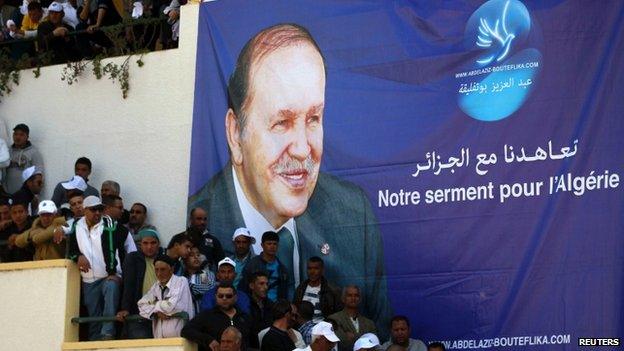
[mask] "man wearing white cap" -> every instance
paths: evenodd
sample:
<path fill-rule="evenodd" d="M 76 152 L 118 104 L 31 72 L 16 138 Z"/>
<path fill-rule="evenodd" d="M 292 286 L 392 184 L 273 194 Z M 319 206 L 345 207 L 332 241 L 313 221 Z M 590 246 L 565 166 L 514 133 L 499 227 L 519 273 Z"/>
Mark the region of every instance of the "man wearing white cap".
<path fill-rule="evenodd" d="M 204 311 L 213 309 L 216 305 L 215 293 L 219 285 L 224 283 L 228 284 L 232 284 L 236 275 L 235 271 L 236 263 L 231 259 L 227 257 L 218 262 L 216 277 L 217 282 L 213 288 L 205 293 L 201 302 L 201 310 Z M 238 291 L 237 296 L 237 305 L 244 314 L 249 314 L 250 310 L 250 298 L 244 291 Z"/>
<path fill-rule="evenodd" d="M 303 351 L 329 351 L 333 349 L 340 340 L 335 333 L 331 324 L 327 322 L 321 321 L 312 328 L 312 341 L 310 345 L 306 347 Z M 299 348 L 294 350 L 300 350 Z"/>
<path fill-rule="evenodd" d="M 63 5 L 55 1 L 48 6 L 48 16 L 37 28 L 37 35 L 42 49 L 52 54 L 52 63 L 64 63 L 70 60 L 77 59 L 79 56 L 77 51 L 74 37 L 69 36 L 69 33 L 74 30 L 69 24 L 64 23 L 63 19 L 65 15 Z"/>
<path fill-rule="evenodd" d="M 72 190 L 77 190 L 83 192 L 84 197 L 91 196 L 100 196 L 99 191 L 94 187 L 88 184 L 90 173 L 91 175 L 92 165 L 91 160 L 85 157 L 80 157 L 75 161 L 74 170 L 74 176 L 66 182 L 60 182 L 55 186 L 52 199 L 58 207 L 68 202 L 68 192 Z"/>
<path fill-rule="evenodd" d="M 71 211 L 71 207 L 70 203 L 71 199 L 77 196 L 80 196 L 82 200 L 84 199 L 84 191 L 86 188 L 86 184 L 83 179 L 79 176 L 73 176 L 69 181 L 60 183 L 63 193 L 64 198 L 68 199 L 68 202 L 62 201 L 55 201 L 53 195 L 52 199 L 55 203 L 59 209 L 59 214 L 62 215 L 68 219 L 74 217 L 73 211 Z"/>
<path fill-rule="evenodd" d="M 13 203 L 21 203 L 27 205 L 28 209 L 30 215 L 36 215 L 37 213 L 39 201 L 38 196 L 40 194 L 43 187 L 43 174 L 40 168 L 33 166 L 25 169 L 22 174 L 22 179 L 23 183 L 20 189 L 12 195 Z"/>
<path fill-rule="evenodd" d="M 82 293 L 89 316 L 115 316 L 119 302 L 121 279 L 121 265 L 127 252 L 125 248 L 127 240 L 133 240 L 112 220 L 106 216 L 102 216 L 104 207 L 99 197 L 89 196 L 84 199 L 85 215 L 76 224 L 74 232 L 70 234 L 69 243 L 69 258 L 77 262 L 82 278 Z M 115 334 L 114 324 L 110 322 L 104 323 L 90 323 L 89 328 L 89 340 L 104 340 L 113 339 Z M 133 248 L 133 244 L 127 246 Z M 127 251 L 135 251 L 131 249 Z"/>
<path fill-rule="evenodd" d="M 254 236 L 250 233 L 249 229 L 240 227 L 234 232 L 232 240 L 235 251 L 233 255 L 229 256 L 236 264 L 236 277 L 234 281 L 234 286 L 238 289 L 240 289 L 238 285 L 242 278 L 242 274 L 245 266 L 251 257 L 255 256 L 251 245 L 256 243 Z"/>
<path fill-rule="evenodd" d="M 51 200 L 43 200 L 38 207 L 39 218 L 35 219 L 30 229 L 17 236 L 15 243 L 19 248 L 25 248 L 32 244 L 35 247 L 34 260 L 60 259 L 65 257 L 65 245 L 63 245 L 53 242 L 54 230 L 58 227 L 65 225 L 65 219 L 62 217 L 56 217 L 57 211 L 56 205 Z"/>
<path fill-rule="evenodd" d="M 361 336 L 354 344 L 353 351 L 366 351 L 371 350 L 371 351 L 379 349 L 380 343 L 378 337 L 372 333 L 366 333 Z"/>

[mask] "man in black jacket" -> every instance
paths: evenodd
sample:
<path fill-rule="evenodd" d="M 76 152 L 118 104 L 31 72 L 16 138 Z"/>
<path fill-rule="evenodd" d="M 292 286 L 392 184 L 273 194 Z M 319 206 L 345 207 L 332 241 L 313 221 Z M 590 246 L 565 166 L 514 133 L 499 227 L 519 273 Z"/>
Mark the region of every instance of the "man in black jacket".
<path fill-rule="evenodd" d="M 131 238 L 126 231 L 122 230 L 109 216 L 101 216 L 104 208 L 99 197 L 89 196 L 84 199 L 85 215 L 75 225 L 69 239 L 69 258 L 76 262 L 81 272 L 83 301 L 91 317 L 106 316 L 115 316 L 119 302 L 121 279 L 121 268 L 126 254 L 136 250 Z M 115 331 L 113 322 L 91 323 L 89 327 L 89 340 L 109 340 L 114 338 Z"/>
<path fill-rule="evenodd" d="M 201 208 L 194 208 L 190 211 L 189 226 L 185 232 L 179 233 L 187 235 L 195 247 L 198 247 L 201 253 L 205 256 L 211 271 L 215 272 L 217 268 L 217 263 L 225 257 L 221 242 L 207 231 L 207 214 L 205 210 Z"/>
<path fill-rule="evenodd" d="M 54 1 L 49 6 L 47 19 L 41 22 L 37 29 L 37 36 L 40 42 L 40 49 L 52 53 L 52 63 L 64 63 L 69 61 L 78 59 L 79 57 L 74 38 L 68 34 L 75 29 L 63 22 L 64 13 L 62 5 L 58 2 Z"/>
<path fill-rule="evenodd" d="M 26 204 L 29 215 L 34 216 L 37 214 L 39 200 L 39 196 L 43 188 L 43 171 L 35 166 L 31 166 L 23 171 L 22 175 L 23 183 L 21 188 L 12 195 L 12 199 L 14 203 L 21 203 Z"/>
<path fill-rule="evenodd" d="M 194 318 L 182 329 L 181 336 L 197 343 L 200 351 L 216 351 L 219 347 L 219 341 L 223 332 L 227 327 L 232 326 L 236 327 L 242 334 L 244 344 L 247 345 L 250 335 L 250 321 L 248 315 L 241 313 L 236 306 L 236 290 L 231 283 L 221 283 L 216 291 L 216 300 L 217 306 L 211 310 L 203 311 Z"/>
<path fill-rule="evenodd" d="M 272 309 L 273 303 L 267 298 L 268 282 L 268 276 L 266 272 L 259 271 L 252 274 L 250 280 L 249 286 L 251 291 L 250 307 L 251 325 L 251 332 L 252 336 L 250 340 L 250 347 L 258 349 L 259 347 L 259 342 L 257 336 L 259 332 L 266 328 L 270 327 L 273 321 L 272 314 Z"/>
<path fill-rule="evenodd" d="M 146 228 L 139 231 L 140 241 L 140 250 L 130 253 L 126 258 L 123 265 L 123 290 L 121 302 L 121 309 L 117 314 L 117 320 L 124 321 L 126 316 L 139 314 L 137 303 L 156 281 L 156 277 L 154 267 L 154 260 L 160 251 L 159 235 L 154 229 Z M 126 321 L 125 325 L 127 337 L 133 339 L 152 338 L 152 325 L 151 321 L 142 319 L 135 321 Z"/>
<path fill-rule="evenodd" d="M 12 262 L 29 261 L 33 259 L 34 248 L 30 247 L 22 249 L 15 245 L 15 240 L 17 236 L 30 228 L 33 222 L 33 218 L 28 215 L 28 204 L 16 202 L 13 202 L 10 209 L 11 224 L 0 232 L 0 240 L 7 240 L 7 245 L 0 245 L 0 262 Z"/>
<path fill-rule="evenodd" d="M 274 321 L 272 325 L 261 341 L 261 351 L 292 351 L 296 346 L 288 330 L 293 327 L 293 308 L 290 302 L 284 299 L 278 299 L 273 306 L 272 311 Z"/>
<path fill-rule="evenodd" d="M 342 310 L 341 298 L 339 289 L 330 284 L 326 279 L 324 275 L 324 262 L 320 257 L 314 256 L 308 260 L 307 267 L 307 275 L 308 279 L 300 284 L 297 288 L 295 292 L 293 303 L 298 306 L 303 301 L 310 301 L 314 306 L 314 315 L 313 319 L 316 324 L 330 315 Z"/>

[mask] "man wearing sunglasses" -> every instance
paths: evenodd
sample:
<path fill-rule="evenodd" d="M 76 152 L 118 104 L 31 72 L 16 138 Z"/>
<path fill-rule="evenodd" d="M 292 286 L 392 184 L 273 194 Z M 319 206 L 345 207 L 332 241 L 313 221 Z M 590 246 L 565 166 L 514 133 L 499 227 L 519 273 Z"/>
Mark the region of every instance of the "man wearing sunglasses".
<path fill-rule="evenodd" d="M 99 197 L 89 196 L 83 200 L 84 216 L 76 224 L 74 230 L 70 235 L 69 242 L 69 258 L 76 262 L 81 272 L 83 300 L 90 317 L 105 316 L 115 316 L 118 308 L 121 282 L 121 266 L 126 254 L 137 250 L 130 236 L 108 216 L 103 216 L 104 207 Z M 104 323 L 90 323 L 89 328 L 89 340 L 109 340 L 114 338 L 115 332 L 114 324 L 110 322 Z"/>
<path fill-rule="evenodd" d="M 224 330 L 230 326 L 234 326 L 241 332 L 243 341 L 243 349 L 246 349 L 250 335 L 250 320 L 248 315 L 243 313 L 236 307 L 237 295 L 237 291 L 230 282 L 222 282 L 218 287 L 215 294 L 216 302 L 216 306 L 210 310 L 203 311 L 193 319 L 182 329 L 181 336 L 199 344 L 199 350 L 211 351 L 215 351 L 219 350 L 219 341 Z"/>

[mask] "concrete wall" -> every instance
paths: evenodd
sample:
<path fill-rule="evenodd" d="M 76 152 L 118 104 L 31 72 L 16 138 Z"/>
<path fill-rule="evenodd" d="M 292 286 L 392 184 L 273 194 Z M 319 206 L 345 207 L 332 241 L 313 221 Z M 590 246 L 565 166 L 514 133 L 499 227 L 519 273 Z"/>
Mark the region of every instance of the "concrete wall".
<path fill-rule="evenodd" d="M 78 327 L 71 324 L 71 318 L 79 314 L 80 275 L 74 262 L 63 260 L 29 262 L 0 264 L 0 291 L 2 291 L 2 307 L 0 311 L 0 317 L 3 326 L 0 330 L 1 349 L 14 351 L 47 350 L 60 350 L 64 341 L 78 341 Z"/>
<path fill-rule="evenodd" d="M 106 79 L 98 80 L 90 72 L 86 72 L 71 86 L 61 80 L 63 65 L 42 68 L 40 77 L 36 79 L 31 71 L 21 71 L 20 85 L 0 102 L 0 116 L 10 128 L 21 122 L 28 124 L 31 130 L 31 140 L 42 152 L 45 164 L 45 198 L 49 198 L 56 183 L 72 177 L 74 161 L 81 156 L 88 156 L 94 164 L 90 184 L 98 188 L 105 179 L 117 180 L 121 185 L 124 202 L 127 208 L 134 202 L 144 202 L 148 207 L 149 221 L 158 227 L 165 239 L 184 229 L 186 220 L 191 131 L 196 53 L 198 5 L 189 5 L 182 7 L 180 45 L 178 49 L 150 53 L 144 56 L 145 65 L 140 68 L 135 64 L 136 58 L 131 58 L 130 79 L 130 91 L 127 99 L 122 98 L 119 86 Z M 120 64 L 125 57 L 111 59 Z"/>
<path fill-rule="evenodd" d="M 136 351 L 197 351 L 197 345 L 182 338 L 103 341 L 99 342 L 78 342 L 78 324 L 71 324 L 71 318 L 79 316 L 80 286 L 80 275 L 76 264 L 68 260 L 48 260 L 44 261 L 9 263 L 0 264 L 0 291 L 2 291 L 2 308 L 0 308 L 0 318 L 3 322 L 0 331 L 0 350 L 22 351 L 41 350 L 113 350 Z"/>

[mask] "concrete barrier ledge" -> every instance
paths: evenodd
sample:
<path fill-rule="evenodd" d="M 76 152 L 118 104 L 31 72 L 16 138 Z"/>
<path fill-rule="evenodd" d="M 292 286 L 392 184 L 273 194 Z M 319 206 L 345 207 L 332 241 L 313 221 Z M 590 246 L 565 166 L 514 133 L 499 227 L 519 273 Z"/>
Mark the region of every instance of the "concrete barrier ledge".
<path fill-rule="evenodd" d="M 48 260 L 30 261 L 20 262 L 4 263 L 0 263 L 0 271 L 26 270 L 29 269 L 55 268 L 64 267 L 68 267 L 74 264 L 73 261 L 65 259 L 56 259 L 54 260 Z"/>
<path fill-rule="evenodd" d="M 116 349 L 139 348 L 179 346 L 179 350 L 196 350 L 195 345 L 183 338 L 165 338 L 163 339 L 144 339 L 122 340 L 100 341 L 78 342 L 67 342 L 63 343 L 62 350 L 85 350 L 108 349 Z"/>

